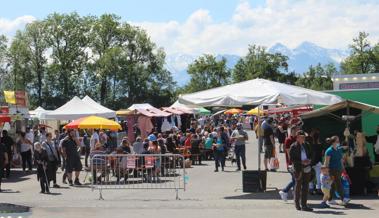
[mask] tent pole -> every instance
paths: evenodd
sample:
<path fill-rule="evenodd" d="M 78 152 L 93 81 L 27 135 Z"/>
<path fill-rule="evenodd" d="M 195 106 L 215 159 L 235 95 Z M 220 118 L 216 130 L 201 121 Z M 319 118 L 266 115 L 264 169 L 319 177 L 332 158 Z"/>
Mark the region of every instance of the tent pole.
<path fill-rule="evenodd" d="M 261 169 L 261 146 L 259 144 L 259 138 L 262 133 L 261 132 L 262 129 L 261 124 L 260 109 L 261 105 L 259 105 L 258 108 L 258 129 L 257 133 L 259 133 L 258 136 L 258 171 L 262 170 Z"/>

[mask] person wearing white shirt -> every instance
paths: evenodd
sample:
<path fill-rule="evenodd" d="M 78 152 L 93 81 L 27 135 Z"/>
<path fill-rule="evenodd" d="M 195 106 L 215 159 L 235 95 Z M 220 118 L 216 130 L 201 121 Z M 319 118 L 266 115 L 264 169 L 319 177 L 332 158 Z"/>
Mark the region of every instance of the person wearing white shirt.
<path fill-rule="evenodd" d="M 90 141 L 90 151 L 92 152 L 95 148 L 96 144 L 100 142 L 98 131 L 99 130 L 95 130 L 91 129 L 90 132 L 91 136 Z"/>

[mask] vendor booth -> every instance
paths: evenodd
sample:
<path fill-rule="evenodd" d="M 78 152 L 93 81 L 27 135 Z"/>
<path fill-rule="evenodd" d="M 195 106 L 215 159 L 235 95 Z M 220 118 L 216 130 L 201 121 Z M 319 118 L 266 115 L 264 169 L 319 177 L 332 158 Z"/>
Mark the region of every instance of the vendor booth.
<path fill-rule="evenodd" d="M 354 101 L 348 100 L 332 105 L 310 112 L 302 114 L 301 117 L 304 123 L 303 128 L 308 132 L 316 128 L 320 130 L 320 137 L 324 139 L 335 135 L 339 136 L 341 143 L 346 141 L 348 148 L 345 153 L 345 166 L 351 180 L 351 194 L 365 194 L 372 188 L 373 184 L 370 185 L 370 179 L 369 174 L 371 169 L 373 175 L 379 171 L 379 166 L 375 164 L 375 152 L 372 144 L 367 143 L 365 135 L 362 131 L 364 125 L 362 118 L 363 114 L 370 113 L 379 114 L 379 107 L 374 106 Z M 375 181 L 378 179 L 373 177 Z"/>

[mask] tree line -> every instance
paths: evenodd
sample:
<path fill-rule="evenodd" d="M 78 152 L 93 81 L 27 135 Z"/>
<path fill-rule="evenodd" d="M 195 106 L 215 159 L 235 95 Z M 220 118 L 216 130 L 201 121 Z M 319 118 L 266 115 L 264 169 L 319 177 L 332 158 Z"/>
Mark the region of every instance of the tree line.
<path fill-rule="evenodd" d="M 262 78 L 318 90 L 332 90 L 332 84 L 331 78 L 335 73 L 368 73 L 379 72 L 379 43 L 371 45 L 368 40 L 368 34 L 361 31 L 350 46 L 351 54 L 341 64 L 340 72 L 333 64 L 310 66 L 307 72 L 301 75 L 288 71 L 288 57 L 279 53 L 272 54 L 267 51 L 265 47 L 256 45 L 250 45 L 247 54 L 239 60 L 233 69 L 229 69 L 225 58 L 218 59 L 213 55 L 203 54 L 188 66 L 189 81 L 184 87 L 178 87 L 174 81 L 171 74 L 165 67 L 165 54 L 164 50 L 151 41 L 147 33 L 141 28 L 122 21 L 119 16 L 112 14 L 105 14 L 99 17 L 95 16 L 80 16 L 76 13 L 64 14 L 54 13 L 41 20 L 35 21 L 27 25 L 24 29 L 17 31 L 15 35 L 11 41 L 0 35 L 0 84 L 1 90 L 25 90 L 29 95 L 31 107 L 42 106 L 48 109 L 55 109 L 76 95 L 80 97 L 89 95 L 102 104 L 114 109 L 126 108 L 134 103 L 147 102 L 159 107 L 169 105 L 176 99 L 179 94 L 194 92 L 256 78 Z"/>
<path fill-rule="evenodd" d="M 48 109 L 53 109 L 63 104 L 76 95 L 80 96 L 89 95 L 107 106 L 117 109 L 126 107 L 132 103 L 143 102 L 149 102 L 155 105 L 168 105 L 175 96 L 175 84 L 169 71 L 164 67 L 165 59 L 165 53 L 163 49 L 156 46 L 150 39 L 146 32 L 140 28 L 121 21 L 121 17 L 111 14 L 105 14 L 99 17 L 91 16 L 80 16 L 76 13 L 65 14 L 53 13 L 42 20 L 33 22 L 27 25 L 25 29 L 17 31 L 12 41 L 8 42 L 5 36 L 0 37 L 0 68 L 2 90 L 26 90 L 29 94 L 31 106 L 42 106 Z"/>

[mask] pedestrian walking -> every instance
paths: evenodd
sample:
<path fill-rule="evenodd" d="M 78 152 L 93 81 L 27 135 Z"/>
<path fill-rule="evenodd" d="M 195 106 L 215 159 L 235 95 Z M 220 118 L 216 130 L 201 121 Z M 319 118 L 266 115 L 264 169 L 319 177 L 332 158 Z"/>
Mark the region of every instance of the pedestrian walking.
<path fill-rule="evenodd" d="M 4 176 L 4 169 L 9 163 L 10 165 L 9 161 L 6 147 L 1 138 L 0 139 L 0 192 L 2 191 L 1 187 L 2 179 Z"/>
<path fill-rule="evenodd" d="M 295 206 L 297 210 L 308 211 L 313 211 L 313 209 L 309 208 L 307 205 L 308 192 L 309 188 L 309 183 L 311 175 L 311 155 L 310 148 L 307 147 L 305 143 L 305 133 L 301 130 L 296 133 L 297 137 L 296 142 L 291 145 L 290 152 L 290 160 L 292 161 L 294 168 L 294 173 L 296 182 L 295 183 Z"/>
<path fill-rule="evenodd" d="M 7 155 L 8 164 L 5 165 L 6 172 L 5 173 L 5 178 L 9 178 L 11 171 L 11 166 L 12 154 L 13 156 L 12 150 L 15 150 L 15 143 L 13 139 L 8 135 L 8 131 L 7 130 L 3 130 L 2 132 L 2 136 L 0 139 L 0 140 L 4 147 L 5 151 L 8 156 Z"/>
<path fill-rule="evenodd" d="M 341 180 L 341 175 L 344 170 L 343 159 L 343 149 L 340 145 L 339 137 L 338 136 L 334 136 L 330 138 L 331 146 L 326 150 L 325 155 L 325 163 L 324 165 L 328 167 L 330 175 L 333 179 L 333 184 L 331 189 L 331 193 L 334 193 L 336 190 L 338 193 L 341 201 L 340 204 L 342 205 L 346 205 L 349 201 L 349 199 L 345 199 L 344 197 L 344 193 Z M 333 195 L 331 194 L 328 203 L 332 205 L 337 204 L 333 199 Z"/>
<path fill-rule="evenodd" d="M 237 164 L 237 171 L 240 171 L 241 169 L 241 160 L 244 170 L 246 170 L 247 169 L 246 164 L 246 142 L 248 139 L 248 134 L 244 131 L 241 123 L 238 123 L 236 129 L 232 132 L 231 137 L 231 138 L 234 142 L 235 146 L 235 152 Z"/>
<path fill-rule="evenodd" d="M 79 177 L 81 169 L 82 171 L 82 166 L 79 153 L 78 150 L 79 144 L 74 130 L 68 130 L 68 136 L 63 140 L 62 145 L 63 155 L 66 159 L 66 171 L 70 186 L 77 185 L 82 185 L 79 181 Z M 74 172 L 75 174 L 75 179 L 73 183 L 72 177 L 72 173 Z"/>
<path fill-rule="evenodd" d="M 58 168 L 59 162 L 60 162 L 58 153 L 59 155 L 58 149 L 55 145 L 52 139 L 52 134 L 50 133 L 46 133 L 46 139 L 43 143 L 42 145 L 43 149 L 47 152 L 48 157 L 47 168 L 47 172 L 49 184 L 50 184 L 50 181 L 53 181 L 53 187 L 55 188 L 59 188 L 61 187 L 57 184 L 56 175 Z"/>
<path fill-rule="evenodd" d="M 34 159 L 37 166 L 37 180 L 39 180 L 40 185 L 41 189 L 40 193 L 45 193 L 50 194 L 48 178 L 46 173 L 48 161 L 48 155 L 46 151 L 47 150 L 44 150 L 39 142 L 36 142 L 34 145 L 35 154 L 34 155 Z"/>
<path fill-rule="evenodd" d="M 227 143 L 226 139 L 223 134 L 223 129 L 220 127 L 217 132 L 217 136 L 215 141 L 213 145 L 213 149 L 215 162 L 215 172 L 218 172 L 219 167 L 221 166 L 222 171 L 224 171 L 225 163 L 225 154 L 227 147 Z"/>

